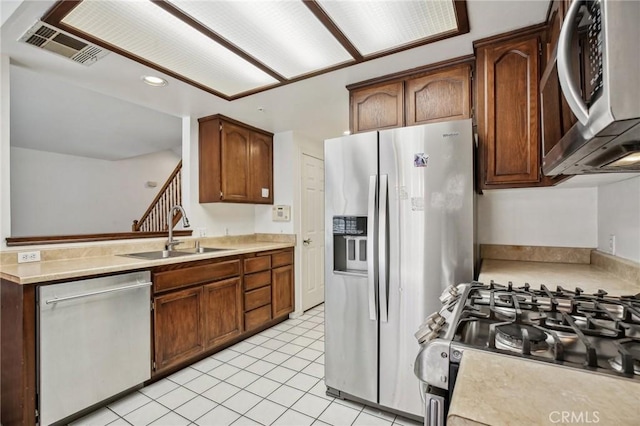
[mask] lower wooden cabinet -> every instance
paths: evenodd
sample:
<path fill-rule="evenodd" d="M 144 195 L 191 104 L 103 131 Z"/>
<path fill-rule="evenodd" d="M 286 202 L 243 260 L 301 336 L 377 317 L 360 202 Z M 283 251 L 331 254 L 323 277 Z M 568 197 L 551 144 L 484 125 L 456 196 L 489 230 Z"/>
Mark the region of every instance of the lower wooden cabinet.
<path fill-rule="evenodd" d="M 154 377 L 169 373 L 179 367 L 216 351 L 254 333 L 258 330 L 283 320 L 294 310 L 294 267 L 293 248 L 275 251 L 167 266 L 157 268 L 151 273 L 154 284 L 153 323 Z"/>
<path fill-rule="evenodd" d="M 154 301 L 154 318 L 155 370 L 160 371 L 187 360 L 201 353 L 205 347 L 204 338 L 203 291 L 202 287 L 178 291 L 156 297 Z"/>
<path fill-rule="evenodd" d="M 206 349 L 222 344 L 238 336 L 242 333 L 242 280 L 238 277 L 206 285 L 203 287 L 204 295 L 204 322 L 205 344 Z"/>
<path fill-rule="evenodd" d="M 294 278 L 293 264 L 272 269 L 272 310 L 274 318 L 290 313 L 294 310 L 293 289 L 293 276 Z"/>

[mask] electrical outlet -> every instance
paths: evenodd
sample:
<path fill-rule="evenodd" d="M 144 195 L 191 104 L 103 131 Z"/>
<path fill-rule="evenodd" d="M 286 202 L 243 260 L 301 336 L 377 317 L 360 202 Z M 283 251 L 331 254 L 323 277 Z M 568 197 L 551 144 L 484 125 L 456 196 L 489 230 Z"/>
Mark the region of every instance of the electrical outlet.
<path fill-rule="evenodd" d="M 40 251 L 32 251 L 30 252 L 22 252 L 18 253 L 18 263 L 36 262 L 41 260 Z"/>
<path fill-rule="evenodd" d="M 206 237 L 207 235 L 207 229 L 202 227 L 200 228 L 198 228 L 198 236 L 201 237 Z"/>
<path fill-rule="evenodd" d="M 615 255 L 616 247 L 616 237 L 614 234 L 610 234 L 609 237 L 609 250 L 610 254 Z"/>

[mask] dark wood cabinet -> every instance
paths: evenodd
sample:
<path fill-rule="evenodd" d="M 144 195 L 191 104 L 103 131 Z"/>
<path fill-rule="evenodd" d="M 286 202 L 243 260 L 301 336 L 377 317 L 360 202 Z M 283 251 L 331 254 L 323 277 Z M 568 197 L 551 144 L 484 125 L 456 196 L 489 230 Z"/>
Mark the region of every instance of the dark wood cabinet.
<path fill-rule="evenodd" d="M 471 73 L 473 56 L 459 58 L 406 71 L 346 86 L 350 93 L 350 131 L 354 133 L 445 121 L 472 118 Z"/>
<path fill-rule="evenodd" d="M 250 138 L 249 153 L 249 164 L 251 165 L 250 174 L 250 189 L 249 193 L 250 199 L 260 203 L 273 204 L 273 138 L 274 137 L 253 131 Z M 262 194 L 265 189 L 268 194 Z"/>
<path fill-rule="evenodd" d="M 542 42 L 546 30 L 546 26 L 538 26 L 524 30 L 476 42 L 478 86 L 478 124 L 481 170 L 481 185 L 484 189 L 499 187 L 534 186 L 547 183 L 542 180 L 541 170 L 539 86 L 539 77 L 543 53 Z"/>
<path fill-rule="evenodd" d="M 356 133 L 404 126 L 404 86 L 402 80 L 397 82 L 385 83 L 362 88 L 356 89 L 350 91 L 350 112 L 351 132 Z"/>
<path fill-rule="evenodd" d="M 249 257 L 244 260 L 245 273 L 244 278 L 244 307 L 245 311 L 244 318 L 244 324 L 247 331 L 258 328 L 270 321 L 285 317 L 294 310 L 294 260 L 292 248 L 273 252 L 267 252 L 259 253 L 253 257 Z"/>
<path fill-rule="evenodd" d="M 167 374 L 178 368 L 232 344 L 260 330 L 284 320 L 294 309 L 294 257 L 292 248 L 205 260 L 157 267 L 152 270 L 153 292 L 153 318 L 154 378 Z"/>
<path fill-rule="evenodd" d="M 250 170 L 248 167 L 250 152 L 250 132 L 245 128 L 229 123 L 220 123 L 221 141 L 221 165 L 220 184 L 221 190 L 220 197 L 221 201 L 240 202 L 246 202 L 251 199 L 250 176 Z"/>
<path fill-rule="evenodd" d="M 155 358 L 155 370 L 160 371 L 190 359 L 205 350 L 204 336 L 203 293 L 202 287 L 178 291 L 156 297 L 154 301 L 154 336 Z"/>
<path fill-rule="evenodd" d="M 199 199 L 200 203 L 223 202 L 269 204 L 273 204 L 273 134 L 220 115 L 199 118 Z"/>
<path fill-rule="evenodd" d="M 205 346 L 207 349 L 224 343 L 242 334 L 242 280 L 238 277 L 213 283 L 203 286 L 204 310 L 204 322 Z"/>
<path fill-rule="evenodd" d="M 293 289 L 293 276 L 294 278 L 293 264 L 276 268 L 272 270 L 272 297 L 272 309 L 274 318 L 290 313 L 294 310 Z"/>
<path fill-rule="evenodd" d="M 233 257 L 157 267 L 152 272 L 154 299 L 153 297 L 154 375 L 163 373 L 179 365 L 192 360 L 210 349 L 220 346 L 242 335 L 242 282 L 241 259 Z"/>
<path fill-rule="evenodd" d="M 416 125 L 437 122 L 471 118 L 471 65 L 464 64 L 435 71 L 423 76 L 407 79 L 405 83 L 406 87 L 407 110 L 406 125 Z"/>

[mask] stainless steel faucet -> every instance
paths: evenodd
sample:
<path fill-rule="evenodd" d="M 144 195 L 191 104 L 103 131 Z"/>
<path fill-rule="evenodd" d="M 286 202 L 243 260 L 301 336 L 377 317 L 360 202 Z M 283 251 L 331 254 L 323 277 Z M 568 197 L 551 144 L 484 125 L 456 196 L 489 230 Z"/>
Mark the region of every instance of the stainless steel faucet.
<path fill-rule="evenodd" d="M 183 208 L 179 205 L 175 205 L 169 208 L 167 216 L 168 236 L 168 240 L 166 244 L 166 248 L 168 251 L 172 251 L 174 246 L 181 243 L 181 241 L 175 240 L 173 238 L 173 228 L 172 223 L 175 210 L 180 211 L 182 215 L 182 219 L 183 227 L 187 228 L 190 226 L 189 221 Z"/>

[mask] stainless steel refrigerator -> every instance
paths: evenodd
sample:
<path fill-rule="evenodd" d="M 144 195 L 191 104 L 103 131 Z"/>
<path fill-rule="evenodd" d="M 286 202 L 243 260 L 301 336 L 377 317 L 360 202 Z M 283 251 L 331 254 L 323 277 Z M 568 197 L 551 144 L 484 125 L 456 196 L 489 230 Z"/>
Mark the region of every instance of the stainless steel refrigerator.
<path fill-rule="evenodd" d="M 447 285 L 468 282 L 473 279 L 474 257 L 473 147 L 471 119 L 357 134 L 325 141 L 325 216 L 326 220 L 325 303 L 325 381 L 330 394 L 379 406 L 415 417 L 424 416 L 419 381 L 412 371 L 419 345 L 413 335 L 427 315 L 440 309 L 439 297 Z"/>

